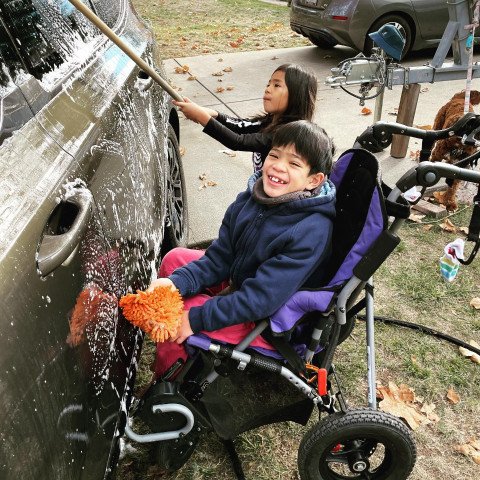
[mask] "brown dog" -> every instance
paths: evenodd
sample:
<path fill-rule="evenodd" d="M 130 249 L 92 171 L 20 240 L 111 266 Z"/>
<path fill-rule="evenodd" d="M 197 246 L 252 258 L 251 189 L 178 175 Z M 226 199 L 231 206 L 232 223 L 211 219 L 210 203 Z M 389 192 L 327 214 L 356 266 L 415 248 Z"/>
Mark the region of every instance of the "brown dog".
<path fill-rule="evenodd" d="M 477 147 L 463 145 L 458 137 L 452 137 L 447 139 L 437 140 L 431 154 L 430 161 L 445 161 L 449 163 L 454 163 L 475 153 Z M 463 91 L 454 95 L 445 105 L 441 107 L 436 116 L 434 121 L 433 128 L 435 130 L 448 128 L 462 117 L 463 113 L 465 98 L 465 92 Z M 456 195 L 460 182 L 455 180 L 442 195 L 436 197 L 449 211 L 453 211 L 457 209 Z M 470 100 L 469 111 L 473 113 L 473 105 L 478 105 L 480 102 L 480 92 L 473 89 L 470 93 Z"/>

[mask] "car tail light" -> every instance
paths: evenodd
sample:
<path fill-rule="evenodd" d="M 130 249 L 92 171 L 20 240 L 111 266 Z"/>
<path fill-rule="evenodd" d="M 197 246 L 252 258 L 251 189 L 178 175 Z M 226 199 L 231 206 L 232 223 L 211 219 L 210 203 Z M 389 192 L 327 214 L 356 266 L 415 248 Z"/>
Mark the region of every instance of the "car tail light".
<path fill-rule="evenodd" d="M 344 21 L 348 20 L 348 17 L 346 16 L 341 16 L 333 15 L 331 18 L 334 20 Z"/>

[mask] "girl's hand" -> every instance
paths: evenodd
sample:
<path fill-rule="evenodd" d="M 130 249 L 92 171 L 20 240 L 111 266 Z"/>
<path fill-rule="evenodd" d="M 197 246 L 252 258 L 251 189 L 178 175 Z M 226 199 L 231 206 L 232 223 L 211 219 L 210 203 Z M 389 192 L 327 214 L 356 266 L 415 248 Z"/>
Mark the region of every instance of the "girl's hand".
<path fill-rule="evenodd" d="M 173 291 L 177 290 L 174 284 L 170 279 L 166 278 L 158 278 L 160 279 L 153 280 L 146 291 L 149 292 L 153 291 L 156 287 L 164 286 L 168 286 L 170 287 L 172 291 Z"/>
<path fill-rule="evenodd" d="M 192 101 L 185 96 L 183 102 L 173 100 L 173 104 L 177 106 L 187 119 L 191 120 L 204 126 L 207 124 L 211 117 L 215 118 L 219 113 L 211 109 L 202 107 Z"/>
<path fill-rule="evenodd" d="M 190 325 L 188 316 L 189 312 L 188 311 L 184 311 L 181 318 L 181 322 L 177 333 L 177 337 L 171 340 L 176 342 L 175 343 L 179 344 L 183 343 L 186 339 L 194 333 L 191 328 Z"/>

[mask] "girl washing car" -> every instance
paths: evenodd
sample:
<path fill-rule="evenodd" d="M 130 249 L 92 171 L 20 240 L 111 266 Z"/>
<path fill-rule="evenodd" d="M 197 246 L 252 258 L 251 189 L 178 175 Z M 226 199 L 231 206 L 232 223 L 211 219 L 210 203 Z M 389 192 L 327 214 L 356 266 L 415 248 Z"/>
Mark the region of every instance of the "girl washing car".
<path fill-rule="evenodd" d="M 273 134 L 279 126 L 297 120 L 305 120 L 312 121 L 314 112 L 317 92 L 317 80 L 314 74 L 299 65 L 293 64 L 283 64 L 274 71 L 266 86 L 263 97 L 263 108 L 265 113 L 246 119 L 235 118 L 212 109 L 200 106 L 185 97 L 183 102 L 175 101 L 173 102 L 184 114 L 189 119 L 204 126 L 204 132 L 221 143 L 226 147 L 232 150 L 249 151 L 253 152 L 252 160 L 255 172 L 261 170 L 266 157 L 271 148 Z"/>

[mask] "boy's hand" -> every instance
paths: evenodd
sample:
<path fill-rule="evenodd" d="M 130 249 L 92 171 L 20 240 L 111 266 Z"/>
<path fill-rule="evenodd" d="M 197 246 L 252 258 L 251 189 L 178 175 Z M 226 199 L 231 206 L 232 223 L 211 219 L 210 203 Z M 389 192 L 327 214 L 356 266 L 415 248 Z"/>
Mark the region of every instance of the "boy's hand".
<path fill-rule="evenodd" d="M 160 279 L 153 280 L 146 291 L 148 292 L 152 292 L 156 287 L 164 286 L 168 286 L 170 287 L 172 291 L 173 291 L 177 290 L 174 284 L 170 279 L 166 278 L 158 278 Z"/>
<path fill-rule="evenodd" d="M 194 332 L 192 330 L 190 326 L 188 315 L 189 311 L 184 311 L 181 318 L 181 322 L 177 333 L 177 337 L 171 340 L 179 344 L 183 343 L 189 336 L 193 335 Z"/>
<path fill-rule="evenodd" d="M 187 119 L 191 120 L 204 126 L 207 124 L 211 117 L 216 117 L 218 113 L 214 110 L 202 107 L 192 101 L 185 96 L 183 102 L 173 100 L 173 104 L 177 106 Z"/>

